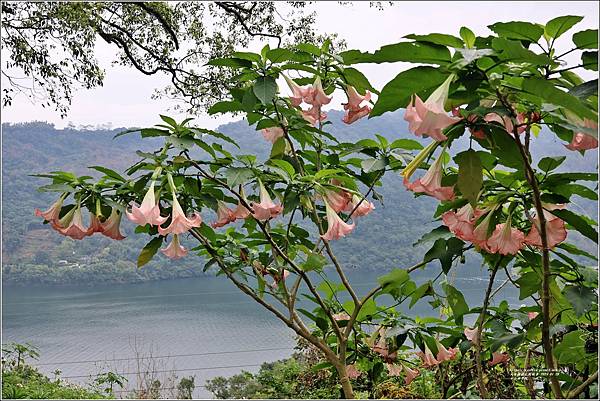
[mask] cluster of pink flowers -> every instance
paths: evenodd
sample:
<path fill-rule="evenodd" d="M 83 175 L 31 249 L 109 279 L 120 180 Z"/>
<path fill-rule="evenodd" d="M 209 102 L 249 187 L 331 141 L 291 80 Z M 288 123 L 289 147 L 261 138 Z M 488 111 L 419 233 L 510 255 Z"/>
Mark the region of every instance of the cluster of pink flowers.
<path fill-rule="evenodd" d="M 453 200 L 455 196 L 453 186 L 445 187 L 441 185 L 443 175 L 442 164 L 442 158 L 440 155 L 432 164 L 424 176 L 418 179 L 413 182 L 409 182 L 410 175 L 405 175 L 403 181 L 404 186 L 409 190 L 418 193 L 424 193 L 433 197 L 441 201 Z"/>
<path fill-rule="evenodd" d="M 337 214 L 341 212 L 349 213 L 351 218 L 365 216 L 375 209 L 373 203 L 356 195 L 339 188 L 340 189 L 325 189 L 323 197 L 326 209 L 326 214 L 328 225 L 328 229 L 326 233 L 320 236 L 325 240 L 329 241 L 333 240 L 337 240 L 349 234 L 355 227 L 355 223 L 348 224 Z M 332 186 L 341 184 L 336 180 L 332 180 Z"/>
<path fill-rule="evenodd" d="M 489 366 L 494 366 L 498 364 L 503 364 L 507 363 L 510 359 L 509 355 L 505 353 L 497 352 L 492 352 L 492 359 L 488 363 Z M 471 328 L 465 328 L 464 333 L 468 341 L 472 342 L 474 344 L 478 344 L 477 340 L 478 340 L 478 328 L 469 329 Z M 531 320 L 531 315 L 530 318 Z"/>
<path fill-rule="evenodd" d="M 436 343 L 438 350 L 436 358 L 431 351 L 425 343 L 425 351 L 419 351 L 417 354 L 421 360 L 425 368 L 433 367 L 443 362 L 455 359 L 458 353 L 458 348 L 452 348 L 446 349 L 440 342 L 436 340 Z"/>
<path fill-rule="evenodd" d="M 327 96 L 323 89 L 321 79 L 317 76 L 313 84 L 302 87 L 297 84 L 291 79 L 284 75 L 286 81 L 292 92 L 290 99 L 291 104 L 296 107 L 300 107 L 303 102 L 310 106 L 307 110 L 302 109 L 301 113 L 304 119 L 312 125 L 325 121 L 327 117 L 326 113 L 322 111 L 322 106 L 329 104 L 332 98 Z M 346 88 L 346 94 L 348 99 L 347 103 L 343 103 L 343 107 L 346 112 L 342 120 L 345 124 L 350 124 L 368 115 L 371 110 L 370 106 L 362 104 L 371 100 L 371 93 L 367 91 L 364 96 L 359 94 L 354 87 L 348 85 Z M 262 131 L 266 139 L 271 140 L 272 136 L 283 135 L 277 129 L 267 129 Z"/>
<path fill-rule="evenodd" d="M 79 204 L 74 207 L 60 219 L 60 213 L 64 202 L 65 196 L 63 195 L 47 210 L 43 212 L 39 209 L 35 209 L 35 215 L 49 222 L 52 228 L 61 234 L 77 240 L 80 240 L 95 233 L 100 233 L 110 238 L 117 240 L 121 240 L 125 238 L 119 231 L 121 216 L 117 209 L 113 208 L 109 217 L 103 221 L 100 220 L 100 215 L 90 213 L 90 223 L 88 227 L 84 226 L 81 208 Z"/>
<path fill-rule="evenodd" d="M 471 242 L 488 253 L 498 253 L 504 255 L 514 255 L 527 244 L 540 248 L 542 247 L 541 240 L 537 227 L 539 226 L 539 218 L 533 218 L 531 231 L 526 235 L 518 229 L 511 226 L 510 218 L 504 223 L 497 224 L 490 236 L 488 236 L 489 226 L 495 208 L 473 209 L 471 204 L 467 204 L 456 211 L 445 212 L 442 216 L 442 220 L 452 233 L 462 240 Z M 562 205 L 556 205 L 544 204 L 544 214 L 546 221 L 546 228 L 548 247 L 552 248 L 566 239 L 567 234 L 564 221 L 547 211 L 566 207 Z M 477 226 L 476 221 L 483 215 L 486 215 Z"/>
<path fill-rule="evenodd" d="M 383 331 L 378 341 L 372 348 L 373 351 L 381 356 L 384 362 L 390 376 L 401 376 L 404 371 L 405 377 L 405 384 L 409 385 L 420 373 L 418 369 L 412 369 L 401 363 L 397 363 L 397 352 L 390 353 L 387 344 L 385 336 L 385 331 Z"/>

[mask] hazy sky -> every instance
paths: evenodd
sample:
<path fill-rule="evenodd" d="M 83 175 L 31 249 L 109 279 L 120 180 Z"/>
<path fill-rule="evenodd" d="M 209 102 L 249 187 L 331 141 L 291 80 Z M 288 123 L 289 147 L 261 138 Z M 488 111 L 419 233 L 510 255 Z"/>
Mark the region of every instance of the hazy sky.
<path fill-rule="evenodd" d="M 597 29 L 599 24 L 599 9 L 597 1 L 576 1 L 478 2 L 411 2 L 403 1 L 381 11 L 369 7 L 367 2 L 357 2 L 351 5 L 340 5 L 335 2 L 322 2 L 314 6 L 318 13 L 317 26 L 320 30 L 337 33 L 347 40 L 348 47 L 372 51 L 384 45 L 397 42 L 404 36 L 411 33 L 424 34 L 434 32 L 458 35 L 461 26 L 468 26 L 478 35 L 486 35 L 491 33 L 486 26 L 494 22 L 520 20 L 543 23 L 557 16 L 568 14 L 584 16 L 584 20 L 575 26 L 573 32 L 585 29 Z M 56 111 L 33 104 L 23 96 L 15 97 L 12 106 L 2 110 L 2 122 L 18 122 L 36 120 L 45 120 L 62 127 L 70 123 L 95 125 L 111 122 L 114 127 L 131 126 L 147 126 L 157 123 L 158 113 L 164 113 L 181 118 L 186 117 L 169 110 L 171 103 L 168 99 L 152 100 L 151 96 L 155 88 L 164 87 L 169 79 L 165 76 L 146 76 L 133 69 L 110 65 L 115 53 L 113 47 L 99 41 L 97 54 L 101 66 L 107 70 L 103 87 L 91 90 L 80 90 L 74 95 L 72 107 L 67 117 L 62 120 Z M 385 64 L 359 66 L 375 87 L 379 89 L 399 72 L 407 67 L 404 63 Z M 231 119 L 227 117 L 213 118 L 208 116 L 198 116 L 195 123 L 212 128 Z M 568 50 L 571 44 L 570 40 L 571 34 L 567 34 L 558 40 L 557 48 Z M 342 95 L 338 95 L 330 105 L 334 108 L 341 108 Z M 585 72 L 587 79 L 594 77 L 594 72 Z M 569 61 L 577 62 L 576 58 Z"/>

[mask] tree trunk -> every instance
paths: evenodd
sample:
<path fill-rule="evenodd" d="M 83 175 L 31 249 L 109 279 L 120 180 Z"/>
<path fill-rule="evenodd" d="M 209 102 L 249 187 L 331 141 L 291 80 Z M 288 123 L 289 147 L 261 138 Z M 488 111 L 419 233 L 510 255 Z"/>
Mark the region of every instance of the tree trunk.
<path fill-rule="evenodd" d="M 345 399 L 354 399 L 354 392 L 346 371 L 346 364 L 338 362 L 334 364 L 338 373 L 340 383 L 342 386 L 343 393 Z"/>

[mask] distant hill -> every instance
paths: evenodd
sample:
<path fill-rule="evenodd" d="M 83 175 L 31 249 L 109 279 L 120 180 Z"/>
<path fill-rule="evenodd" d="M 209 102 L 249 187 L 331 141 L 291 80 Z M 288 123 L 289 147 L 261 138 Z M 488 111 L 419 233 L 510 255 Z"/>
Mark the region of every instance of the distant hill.
<path fill-rule="evenodd" d="M 86 166 L 103 165 L 120 170 L 137 160 L 136 150 L 149 150 L 157 147 L 161 140 L 152 138 L 143 140 L 136 133 L 113 139 L 114 135 L 124 129 L 89 131 L 69 129 L 58 130 L 46 123 L 33 122 L 24 124 L 3 124 L 2 174 L 3 180 L 3 270 L 5 283 L 58 283 L 130 282 L 201 275 L 203 263 L 192 256 L 178 261 L 171 261 L 161 255 L 142 269 L 135 268 L 135 260 L 148 237 L 133 235 L 133 226 L 124 220 L 124 230 L 128 238 L 118 242 L 97 235 L 79 242 L 57 235 L 32 214 L 35 207 L 46 208 L 54 199 L 54 194 L 36 192 L 36 188 L 47 181 L 27 175 L 55 170 L 64 170 L 93 175 Z M 436 202 L 428 197 L 415 198 L 405 190 L 398 175 L 388 174 L 384 180 L 384 186 L 376 189 L 384 197 L 384 206 L 377 203 L 375 212 L 358 222 L 356 231 L 346 239 L 335 244 L 340 259 L 349 267 L 379 270 L 405 266 L 418 260 L 420 250 L 412 247 L 416 239 L 436 225 L 431 218 Z M 352 142 L 379 134 L 390 139 L 406 137 L 414 138 L 408 131 L 402 112 L 388 113 L 370 120 L 364 119 L 349 126 L 341 123 L 342 111 L 329 111 L 329 120 L 334 122 L 328 130 L 341 141 Z M 268 142 L 242 119 L 222 126 L 218 130 L 235 138 L 244 153 L 254 153 L 265 159 L 270 149 Z M 568 152 L 554 135 L 544 131 L 533 142 L 534 155 L 562 155 Z M 575 171 L 596 171 L 597 151 L 582 156 L 576 154 L 562 167 Z M 596 204 L 582 199 L 578 205 L 595 214 Z M 456 147 L 469 147 L 465 137 Z"/>

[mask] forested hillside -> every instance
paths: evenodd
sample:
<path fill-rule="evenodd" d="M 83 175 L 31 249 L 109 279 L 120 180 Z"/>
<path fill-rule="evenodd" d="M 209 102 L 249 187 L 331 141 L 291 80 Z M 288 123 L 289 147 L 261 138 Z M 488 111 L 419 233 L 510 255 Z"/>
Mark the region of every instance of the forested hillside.
<path fill-rule="evenodd" d="M 32 214 L 36 207 L 44 209 L 54 200 L 55 194 L 37 192 L 36 187 L 47 183 L 42 179 L 28 175 L 53 170 L 64 170 L 95 175 L 86 166 L 103 165 L 119 170 L 139 159 L 134 151 L 154 149 L 159 142 L 154 139 L 141 140 L 138 134 L 130 134 L 113 139 L 114 135 L 124 129 L 89 131 L 81 131 L 70 129 L 58 130 L 46 123 L 35 122 L 26 124 L 3 124 L 3 200 L 3 270 L 5 283 L 71 283 L 130 282 L 202 275 L 203 262 L 194 256 L 174 261 L 160 255 L 142 269 L 137 269 L 134 264 L 146 238 L 133 234 L 133 225 L 123 220 L 123 231 L 127 237 L 124 241 L 115 241 L 97 235 L 78 242 L 58 235 Z M 347 267 L 381 270 L 404 266 L 416 262 L 420 252 L 411 245 L 423 234 L 437 225 L 431 218 L 436 202 L 426 196 L 412 201 L 413 194 L 405 190 L 398 175 L 387 174 L 383 179 L 390 183 L 377 191 L 385 201 L 383 205 L 375 201 L 376 211 L 360 221 L 355 232 L 346 239 L 335 244 L 340 259 Z M 330 131 L 339 141 L 353 142 L 362 137 L 378 134 L 391 139 L 410 137 L 401 113 L 388 113 L 372 120 L 363 119 L 351 125 L 341 124 L 342 112 L 329 111 Z M 244 120 L 220 126 L 219 130 L 235 139 L 244 153 L 266 158 L 271 145 Z M 543 131 L 533 142 L 534 153 L 541 155 L 561 155 L 567 152 L 555 136 Z M 592 171 L 596 169 L 597 151 L 581 156 L 569 158 L 561 168 L 572 171 Z M 580 198 L 575 207 L 584 209 L 590 214 L 595 214 L 597 203 Z M 203 212 L 204 221 L 209 222 L 214 218 L 209 212 Z"/>

